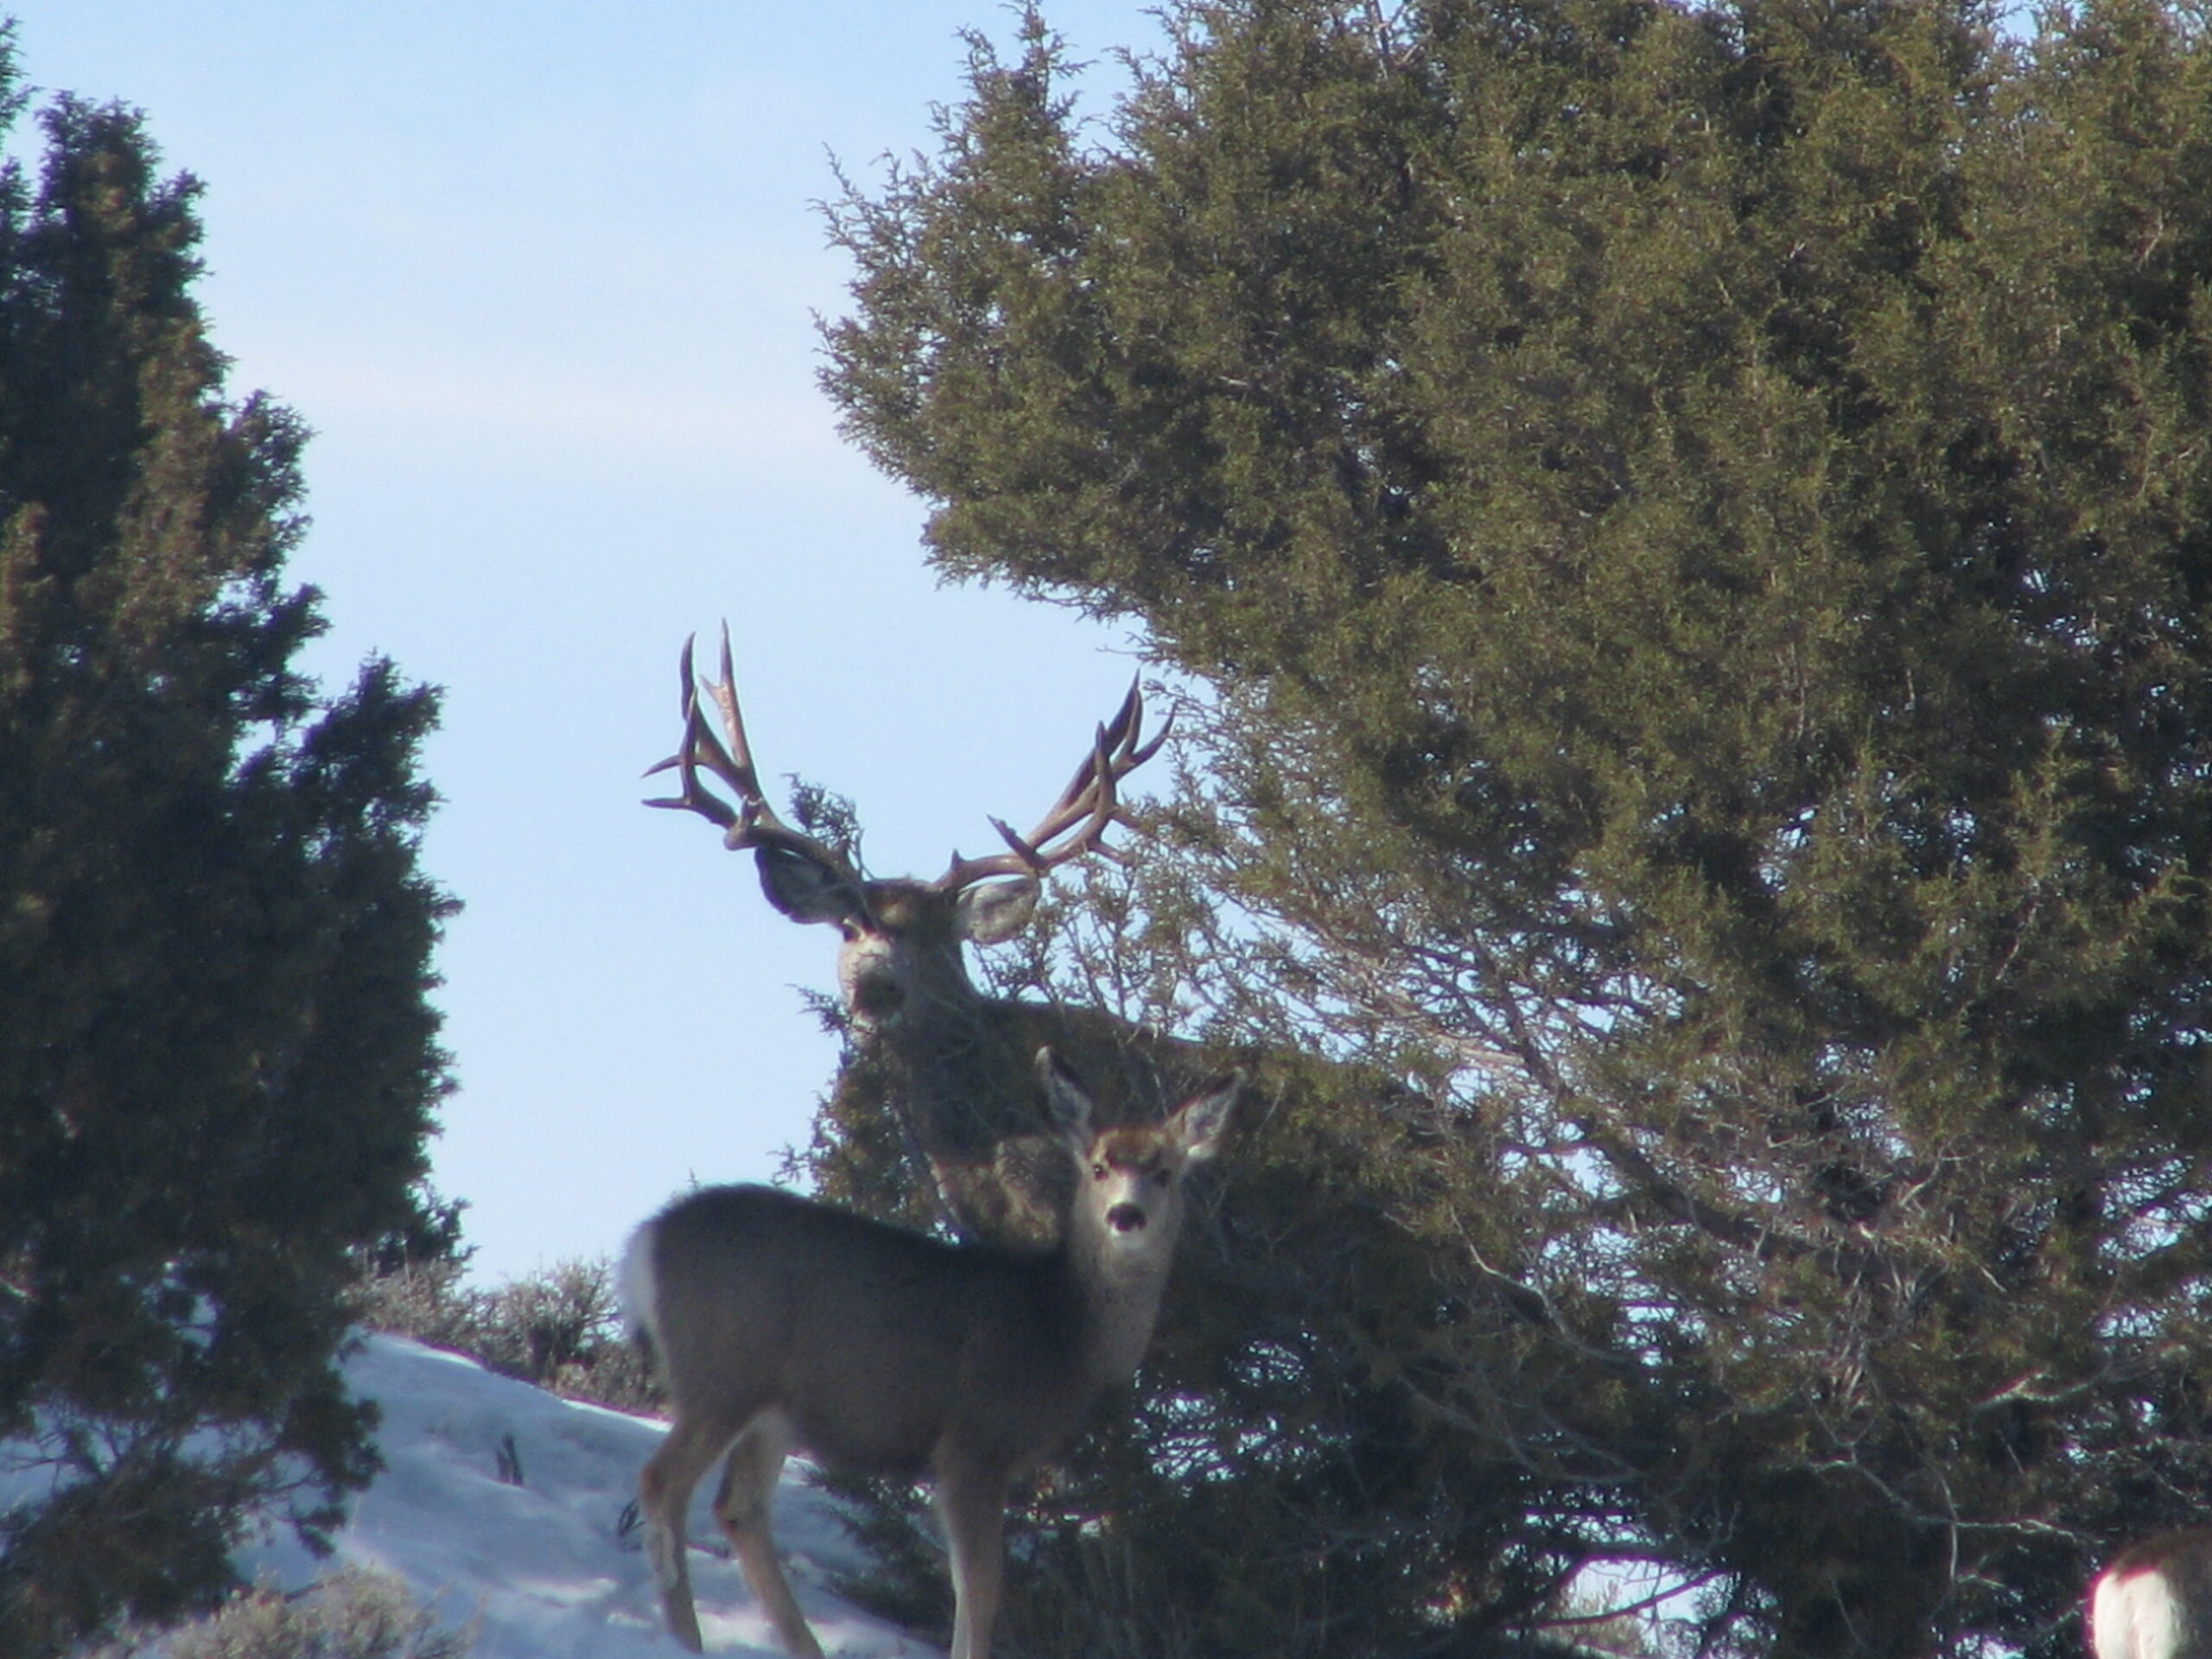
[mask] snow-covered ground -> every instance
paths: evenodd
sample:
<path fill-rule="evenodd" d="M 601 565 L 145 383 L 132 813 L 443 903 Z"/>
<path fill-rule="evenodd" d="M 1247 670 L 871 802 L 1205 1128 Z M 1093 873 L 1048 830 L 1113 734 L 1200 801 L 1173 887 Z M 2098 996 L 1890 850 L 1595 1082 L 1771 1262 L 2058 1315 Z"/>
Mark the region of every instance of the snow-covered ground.
<path fill-rule="evenodd" d="M 458 1357 L 398 1338 L 377 1335 L 346 1365 L 353 1390 L 381 1404 L 385 1473 L 350 1503 L 334 1560 L 318 1561 L 289 1535 L 267 1540 L 240 1556 L 244 1573 L 294 1588 L 348 1561 L 400 1576 L 444 1627 L 475 1626 L 473 1659 L 675 1659 L 682 1651 L 662 1629 L 648 1571 L 636 1537 L 617 1535 L 639 1468 L 661 1436 L 659 1424 L 556 1398 Z M 861 1561 L 824 1497 L 810 1490 L 792 1464 L 785 1471 L 774 1521 L 788 1575 L 826 1652 L 863 1659 L 922 1659 L 940 1650 L 840 1601 L 823 1586 L 827 1573 L 855 1569 Z M 692 1575 L 707 1649 L 741 1656 L 779 1653 L 704 1506 L 711 1478 L 694 1505 Z M 500 1465 L 510 1439 L 522 1484 L 503 1482 Z"/>

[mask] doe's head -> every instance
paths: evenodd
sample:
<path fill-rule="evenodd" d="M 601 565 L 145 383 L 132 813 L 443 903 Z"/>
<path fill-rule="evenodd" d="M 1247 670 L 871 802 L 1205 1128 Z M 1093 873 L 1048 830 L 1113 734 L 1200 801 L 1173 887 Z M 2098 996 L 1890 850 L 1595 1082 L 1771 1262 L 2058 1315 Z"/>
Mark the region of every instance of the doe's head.
<path fill-rule="evenodd" d="M 1078 1170 L 1075 1211 L 1105 1236 L 1132 1250 L 1171 1249 L 1183 1215 L 1183 1184 L 1191 1167 L 1215 1158 L 1226 1139 L 1236 1103 L 1246 1080 L 1241 1070 L 1217 1077 L 1185 1100 L 1165 1121 L 1156 1125 L 1095 1128 L 1090 1094 L 1071 1070 L 1048 1048 L 1039 1051 L 1035 1065 L 1057 1135 Z"/>

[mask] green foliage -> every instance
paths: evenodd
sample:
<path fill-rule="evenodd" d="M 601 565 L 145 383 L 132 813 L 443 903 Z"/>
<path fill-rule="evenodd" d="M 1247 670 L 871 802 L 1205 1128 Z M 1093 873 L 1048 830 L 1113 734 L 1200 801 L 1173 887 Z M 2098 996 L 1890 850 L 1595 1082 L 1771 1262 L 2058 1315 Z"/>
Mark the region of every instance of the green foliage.
<path fill-rule="evenodd" d="M 335 1368 L 363 1253 L 433 1226 L 419 1185 L 434 1106 L 447 1087 L 428 961 L 448 903 L 417 871 L 417 835 L 433 799 L 414 766 L 435 701 L 378 659 L 328 701 L 288 665 L 320 626 L 315 593 L 283 585 L 283 559 L 301 535 L 298 420 L 265 399 L 222 400 L 222 366 L 193 302 L 195 184 L 158 180 L 155 152 L 133 114 L 61 99 L 46 112 L 43 178 L 0 172 L 0 1649 L 35 1654 L 95 1633 L 120 1612 L 157 1620 L 204 1604 L 230 1583 L 226 1551 L 253 1507 L 274 1502 L 312 1540 L 374 1469 L 372 1408 L 346 1396 Z"/>
<path fill-rule="evenodd" d="M 1187 726 L 1201 769 L 1172 820 L 1180 883 L 1122 918 L 1155 950 L 1154 993 L 1224 1035 L 1370 1062 L 1421 1086 L 1395 1103 L 1325 1064 L 1256 1121 L 1230 1166 L 1219 1258 L 1163 1323 L 1163 1349 L 1116 1525 L 1173 1473 L 1185 1420 L 1217 1436 L 1136 1598 L 1185 1608 L 1210 1569 L 1257 1590 L 1243 1640 L 1301 1618 L 1300 1569 L 1351 1539 L 1374 1569 L 1344 1588 L 1346 1632 L 1411 1631 L 1441 1652 L 1535 1609 L 1580 1559 L 1620 1553 L 1702 1582 L 1714 1649 L 1817 1655 L 2069 1650 L 2084 1565 L 2120 1536 L 2202 1516 L 2212 1286 L 2212 44 L 2200 9 L 2130 0 L 2055 9 L 2018 44 L 1967 0 L 1434 0 L 1389 10 L 1321 0 L 1191 0 L 1103 128 L 1078 126 L 1051 35 L 1030 16 L 1012 62 L 980 43 L 939 149 L 835 212 L 858 270 L 855 315 L 830 327 L 829 384 L 869 453 L 933 503 L 929 541 L 942 568 L 1141 621 L 1159 653 L 1210 688 Z"/>

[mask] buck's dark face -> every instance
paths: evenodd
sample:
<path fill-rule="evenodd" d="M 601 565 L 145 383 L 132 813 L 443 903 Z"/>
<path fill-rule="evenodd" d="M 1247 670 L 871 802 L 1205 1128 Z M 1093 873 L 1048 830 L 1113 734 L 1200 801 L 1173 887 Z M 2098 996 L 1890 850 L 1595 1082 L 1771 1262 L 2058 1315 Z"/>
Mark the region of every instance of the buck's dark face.
<path fill-rule="evenodd" d="M 837 971 L 842 998 L 856 1027 L 865 1031 L 893 1029 L 922 1008 L 968 1007 L 978 1000 L 962 957 L 963 944 L 993 944 L 1010 938 L 1028 925 L 1041 890 L 1034 878 L 996 878 L 960 887 L 900 878 L 856 881 L 839 870 L 782 849 L 762 849 L 755 855 L 765 893 L 778 910 L 793 920 L 835 925 L 842 937 Z"/>
<path fill-rule="evenodd" d="M 897 1027 L 917 1005 L 945 1005 L 975 999 L 959 948 L 963 938 L 957 894 L 936 891 L 919 882 L 883 880 L 867 884 L 868 912 L 842 923 L 837 970 L 841 995 L 856 1025 L 866 1030 Z"/>

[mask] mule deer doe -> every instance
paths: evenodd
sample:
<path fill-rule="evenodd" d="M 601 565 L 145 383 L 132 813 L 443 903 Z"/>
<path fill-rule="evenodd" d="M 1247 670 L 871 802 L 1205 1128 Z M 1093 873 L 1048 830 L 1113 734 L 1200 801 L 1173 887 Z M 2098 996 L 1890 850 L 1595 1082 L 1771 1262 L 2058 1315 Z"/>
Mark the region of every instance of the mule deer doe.
<path fill-rule="evenodd" d="M 1003 1571 L 1003 1515 L 1011 1484 L 1054 1449 L 1103 1389 L 1133 1375 L 1154 1324 L 1184 1212 L 1185 1172 L 1217 1152 L 1243 1077 L 1235 1072 L 1201 1090 L 1159 1127 L 1094 1129 L 1089 1094 L 1046 1050 L 1036 1059 L 1059 1144 L 1078 1168 L 1077 1191 L 1057 1246 L 1046 1253 L 946 1243 L 766 1187 L 718 1186 L 679 1199 L 637 1230 L 623 1262 L 624 1300 L 658 1353 L 670 1397 L 672 1428 L 640 1476 L 639 1503 L 649 1556 L 671 1632 L 695 1652 L 702 1646 L 689 1580 L 685 1524 L 693 1487 L 718 1456 L 728 1457 L 714 1510 L 752 1590 L 787 1651 L 805 1659 L 822 1654 L 781 1571 L 769 1526 L 770 1500 L 786 1453 L 801 1449 L 834 1469 L 931 1478 L 949 1544 L 957 1605 L 950 1659 L 987 1659 Z"/>
<path fill-rule="evenodd" d="M 2212 1530 L 2197 1529 L 2154 1535 L 2126 1549 L 2092 1580 L 2088 1609 L 2090 1647 L 2095 1659 L 2206 1659 L 2212 1655 Z"/>
<path fill-rule="evenodd" d="M 963 1236 L 1026 1244 L 1048 1243 L 1065 1204 L 1058 1152 L 1032 1129 L 1030 1058 L 1043 1046 L 1072 1056 L 1099 1095 L 1106 1120 L 1140 1116 L 1177 1090 L 1162 1071 L 1194 1082 L 1210 1070 L 1191 1049 L 1092 1008 L 1058 1007 L 982 995 L 968 979 L 962 947 L 1009 940 L 1031 921 L 1044 877 L 1058 866 L 1090 855 L 1120 856 L 1103 839 L 1111 825 L 1131 822 L 1117 792 L 1122 779 L 1156 753 L 1166 734 L 1144 741 L 1142 702 L 1134 686 L 1112 720 L 1100 728 L 1068 786 L 1027 835 L 991 819 L 1006 849 L 978 858 L 957 855 L 937 879 L 867 877 L 838 846 L 784 821 L 766 798 L 745 729 L 724 626 L 717 681 L 696 677 L 691 640 L 681 653 L 683 744 L 650 772 L 677 771 L 681 791 L 648 804 L 695 812 L 721 829 L 726 848 L 753 852 L 765 896 L 791 920 L 835 926 L 842 936 L 836 970 L 841 997 L 867 1065 L 847 1072 L 839 1090 L 880 1088 L 913 1154 L 932 1181 L 944 1215 Z"/>

